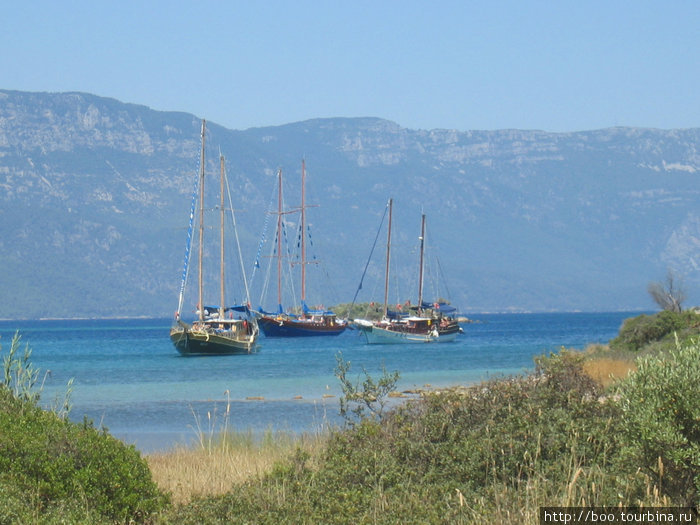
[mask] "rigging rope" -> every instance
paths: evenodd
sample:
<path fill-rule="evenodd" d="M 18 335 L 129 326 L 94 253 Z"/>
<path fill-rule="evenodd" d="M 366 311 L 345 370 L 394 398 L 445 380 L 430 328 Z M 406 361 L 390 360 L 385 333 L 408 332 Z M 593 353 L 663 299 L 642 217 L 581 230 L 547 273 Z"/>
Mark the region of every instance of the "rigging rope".
<path fill-rule="evenodd" d="M 250 286 L 252 288 L 257 271 L 260 267 L 260 259 L 263 246 L 266 242 L 266 238 L 269 221 L 272 212 L 268 211 L 265 216 L 263 231 L 259 244 L 254 263 L 253 269 L 250 280 Z M 273 185 L 269 204 L 267 208 L 268 210 L 272 209 L 274 200 L 276 193 L 276 186 Z M 268 283 L 265 283 L 263 287 L 265 289 Z M 262 303 L 262 295 L 260 301 Z"/>
<path fill-rule="evenodd" d="M 196 210 L 198 191 L 199 193 L 199 174 L 200 168 L 198 159 L 198 165 L 197 170 L 195 173 L 195 181 L 192 196 L 186 247 L 185 252 L 184 261 L 181 284 L 179 295 L 178 307 L 176 313 L 179 318 L 184 301 L 184 296 L 189 266 L 189 260 L 192 241 L 192 235 Z M 201 139 L 200 137 L 200 148 L 201 146 Z"/>
<path fill-rule="evenodd" d="M 283 275 L 283 279 L 284 291 L 294 299 L 296 294 L 291 273 L 292 260 L 296 255 L 292 253 L 293 240 L 291 243 L 287 230 L 287 221 L 281 220 L 281 232 L 275 228 L 275 237 L 271 246 L 270 255 L 263 256 L 271 260 L 279 256 L 286 260 L 283 271 L 286 275 Z M 264 245 L 267 241 L 266 237 L 270 215 L 279 215 L 280 212 L 273 210 L 274 201 L 278 191 L 278 185 L 273 185 L 271 193 L 270 202 L 265 219 L 263 234 L 260 241 L 251 278 L 251 287 L 257 270 L 261 268 L 260 262 L 262 250 Z M 267 265 L 265 276 L 260 295 L 259 304 L 261 307 L 268 293 L 271 276 L 272 264 Z M 281 236 L 283 246 L 280 254 L 277 253 L 278 238 Z M 287 209 L 283 199 L 282 209 Z M 281 212 L 285 215 L 290 212 Z M 282 305 L 278 305 L 278 309 Z"/>
<path fill-rule="evenodd" d="M 374 251 L 385 219 L 389 208 L 389 202 L 387 202 L 380 224 L 379 228 L 378 228 L 372 248 L 366 264 L 359 284 L 352 301 L 349 311 L 351 311 L 354 305 L 356 300 L 359 293 L 362 288 L 364 279 Z"/>
<path fill-rule="evenodd" d="M 288 295 L 291 297 L 291 301 L 293 305 L 298 304 L 297 295 L 292 270 L 294 263 L 294 259 L 298 258 L 297 253 L 293 251 L 294 246 L 293 239 L 291 243 L 287 231 L 287 221 L 283 220 L 282 222 L 284 249 L 285 247 L 287 263 L 284 266 L 284 272 L 286 272 L 286 277 L 283 277 L 283 283 Z"/>
<path fill-rule="evenodd" d="M 245 271 L 245 267 L 242 256 L 242 252 L 238 233 L 234 207 L 232 200 L 230 187 L 226 170 L 224 168 L 224 177 L 232 219 L 236 243 L 238 251 L 239 262 L 244 283 L 245 293 L 245 304 L 250 308 L 250 296 L 248 283 Z"/>

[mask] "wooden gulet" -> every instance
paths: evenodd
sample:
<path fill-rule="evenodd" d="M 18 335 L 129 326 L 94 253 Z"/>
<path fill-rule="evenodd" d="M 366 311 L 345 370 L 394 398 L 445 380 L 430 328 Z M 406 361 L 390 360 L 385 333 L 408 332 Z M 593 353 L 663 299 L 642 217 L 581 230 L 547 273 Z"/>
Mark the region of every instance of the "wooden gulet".
<path fill-rule="evenodd" d="M 432 308 L 426 309 L 423 300 L 425 231 L 426 218 L 425 213 L 421 215 L 420 253 L 419 264 L 418 293 L 418 304 L 416 308 L 416 315 L 405 316 L 389 315 L 388 299 L 389 272 L 391 257 L 391 236 L 393 199 L 388 200 L 388 224 L 386 254 L 383 318 L 378 321 L 371 321 L 364 319 L 355 319 L 354 324 L 364 335 L 368 344 L 417 343 L 446 342 L 454 341 L 457 335 L 461 330 L 457 321 Z"/>
<path fill-rule="evenodd" d="M 180 301 L 174 324 L 170 332 L 170 338 L 178 352 L 183 356 L 247 354 L 255 350 L 259 330 L 255 317 L 251 315 L 247 304 L 226 308 L 225 277 L 225 175 L 225 158 L 220 154 L 220 240 L 219 281 L 219 307 L 204 306 L 204 272 L 203 267 L 204 245 L 204 208 L 206 120 L 202 120 L 200 171 L 198 184 L 199 198 L 198 251 L 197 320 L 190 325 L 180 318 L 187 270 L 189 246 L 186 251 L 185 265 Z"/>
<path fill-rule="evenodd" d="M 259 322 L 263 333 L 268 337 L 297 337 L 339 335 L 347 328 L 347 321 L 337 319 L 333 312 L 326 310 L 310 310 L 306 304 L 306 268 L 309 263 L 306 258 L 306 202 L 305 185 L 306 177 L 305 160 L 302 159 L 301 188 L 301 205 L 299 210 L 283 211 L 282 190 L 282 170 L 278 171 L 277 250 L 277 278 L 278 312 L 274 314 L 267 314 L 261 311 Z M 282 216 L 287 213 L 294 213 L 300 211 L 300 229 L 301 237 L 300 241 L 301 271 L 301 312 L 298 316 L 284 313 L 282 306 L 281 282 L 282 278 L 282 247 L 281 242 Z"/>

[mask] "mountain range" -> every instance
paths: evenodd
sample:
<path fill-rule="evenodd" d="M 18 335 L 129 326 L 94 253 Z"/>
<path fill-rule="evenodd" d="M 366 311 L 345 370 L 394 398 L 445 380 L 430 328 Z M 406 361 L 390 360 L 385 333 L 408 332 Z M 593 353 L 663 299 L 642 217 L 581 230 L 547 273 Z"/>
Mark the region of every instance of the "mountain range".
<path fill-rule="evenodd" d="M 216 124 L 216 114 L 208 116 L 206 173 L 218 174 L 219 153 L 225 156 L 245 272 L 250 282 L 253 306 L 264 301 L 262 290 L 271 287 L 264 271 L 252 271 L 268 251 L 275 217 L 277 171 L 282 168 L 287 207 L 298 206 L 302 158 L 307 168 L 307 203 L 315 269 L 307 293 L 310 303 L 331 305 L 350 301 L 382 301 L 384 235 L 379 229 L 388 198 L 394 199 L 390 302 L 415 301 L 421 213 L 427 214 L 426 295 L 447 299 L 464 312 L 654 310 L 646 288 L 651 281 L 663 281 L 670 270 L 681 281 L 688 297 L 686 306 L 700 304 L 700 128 L 666 130 L 623 127 L 562 133 L 528 130 L 411 130 L 379 118 L 324 118 L 271 127 L 232 130 Z M 86 93 L 43 93 L 0 90 L 0 318 L 171 316 L 177 305 L 193 187 L 199 167 L 201 118 L 181 112 L 164 112 Z M 376 238 L 375 253 L 357 292 Z M 298 218 L 285 218 L 291 227 Z"/>

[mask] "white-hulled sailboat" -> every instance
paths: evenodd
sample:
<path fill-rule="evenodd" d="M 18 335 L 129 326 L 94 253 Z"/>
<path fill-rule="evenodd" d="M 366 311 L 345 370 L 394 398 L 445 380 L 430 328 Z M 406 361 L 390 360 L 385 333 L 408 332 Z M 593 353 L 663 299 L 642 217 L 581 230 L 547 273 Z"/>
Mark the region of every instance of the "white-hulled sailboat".
<path fill-rule="evenodd" d="M 417 343 L 450 342 L 455 340 L 461 329 L 456 319 L 447 314 L 455 309 L 448 304 L 429 303 L 423 302 L 423 267 L 425 236 L 425 214 L 422 214 L 420 245 L 420 260 L 418 302 L 416 307 L 409 307 L 409 311 L 415 312 L 408 315 L 388 311 L 388 293 L 389 273 L 391 254 L 391 236 L 393 199 L 388 200 L 388 224 L 383 315 L 379 321 L 372 321 L 364 319 L 355 319 L 353 323 L 364 335 L 368 344 Z"/>

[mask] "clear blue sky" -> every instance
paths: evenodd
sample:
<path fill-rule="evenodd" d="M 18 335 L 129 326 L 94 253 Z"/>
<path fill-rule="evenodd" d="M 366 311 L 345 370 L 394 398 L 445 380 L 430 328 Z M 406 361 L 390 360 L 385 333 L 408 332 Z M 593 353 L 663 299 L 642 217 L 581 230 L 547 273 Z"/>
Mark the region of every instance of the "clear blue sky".
<path fill-rule="evenodd" d="M 0 7 L 0 88 L 27 91 L 82 91 L 162 110 L 185 111 L 234 129 L 283 124 L 318 117 L 379 116 L 413 129 L 452 128 L 462 130 L 511 128 L 574 131 L 620 126 L 671 128 L 700 127 L 700 1 L 696 0 L 502 0 L 423 1 L 403 0 L 304 0 L 194 1 L 11 0 Z"/>

